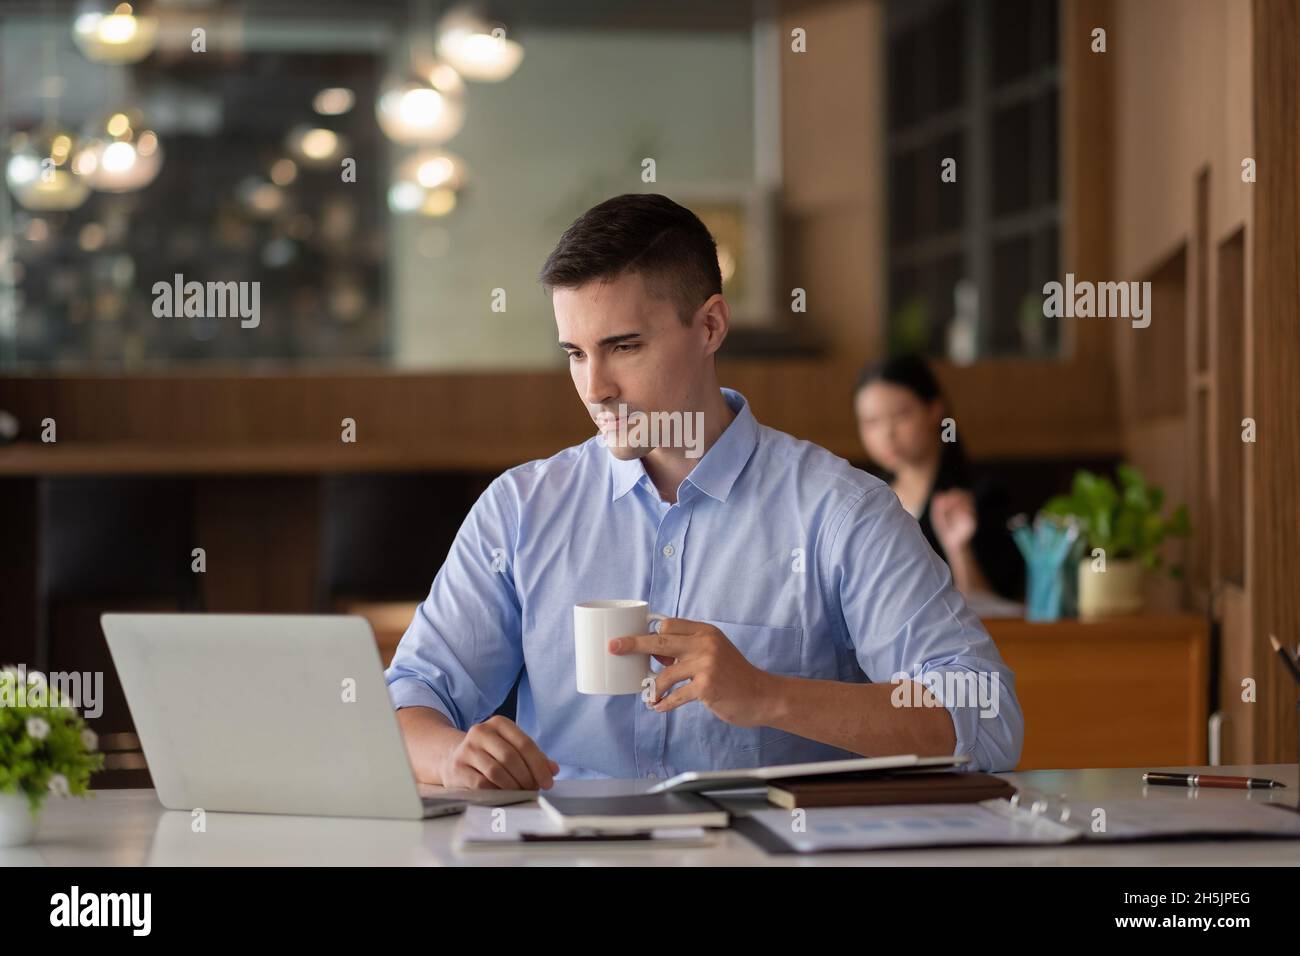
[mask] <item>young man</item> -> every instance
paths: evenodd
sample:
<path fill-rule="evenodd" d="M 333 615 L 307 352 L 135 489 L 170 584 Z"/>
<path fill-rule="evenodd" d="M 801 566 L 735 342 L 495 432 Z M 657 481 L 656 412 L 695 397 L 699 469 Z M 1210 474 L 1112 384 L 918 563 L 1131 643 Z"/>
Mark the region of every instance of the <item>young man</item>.
<path fill-rule="evenodd" d="M 1024 729 L 1010 671 L 919 529 L 887 485 L 819 447 L 758 424 L 743 395 L 719 387 L 714 360 L 730 326 L 713 239 L 697 216 L 661 195 L 629 194 L 602 202 L 571 224 L 541 270 L 575 388 L 600 434 L 549 459 L 529 462 L 498 476 L 472 509 L 393 659 L 386 678 L 418 779 L 451 787 L 530 789 L 572 777 L 660 778 L 684 771 L 892 754 L 969 754 L 976 769 L 1009 770 L 1019 759 Z M 611 640 L 614 653 L 652 653 L 656 704 L 637 695 L 593 696 L 576 690 L 572 607 L 579 602 L 637 597 L 668 618 L 655 633 Z M 493 715 L 519 676 L 517 721 Z"/>

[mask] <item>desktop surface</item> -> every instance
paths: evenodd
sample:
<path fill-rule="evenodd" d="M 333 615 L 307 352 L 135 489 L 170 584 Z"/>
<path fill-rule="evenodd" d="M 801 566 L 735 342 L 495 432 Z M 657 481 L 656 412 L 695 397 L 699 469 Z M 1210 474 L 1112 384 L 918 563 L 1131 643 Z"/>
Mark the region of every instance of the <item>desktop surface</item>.
<path fill-rule="evenodd" d="M 719 831 L 713 847 L 584 849 L 559 847 L 457 851 L 451 844 L 459 816 L 417 821 L 206 813 L 201 832 L 194 813 L 163 809 L 152 789 L 96 791 L 91 799 L 49 799 L 34 844 L 0 851 L 0 866 L 465 866 L 469 865 L 794 866 L 1054 865 L 1083 866 L 1300 865 L 1300 842 L 1287 840 L 1197 841 L 1113 845 L 887 851 L 799 855 L 769 855 L 734 830 Z M 1143 796 L 1143 769 L 1269 777 L 1287 784 L 1285 789 L 1247 791 L 1201 789 L 1191 796 L 1181 788 L 1146 787 L 1146 799 L 1217 801 L 1229 806 L 1239 801 L 1295 803 L 1300 799 L 1300 775 L 1295 764 L 1262 764 L 1211 768 L 1194 766 L 1013 772 L 1000 775 L 1016 785 L 1081 801 Z M 654 784 L 652 780 L 559 780 L 551 792 L 585 794 L 638 792 Z M 723 798 L 733 814 L 768 806 L 759 793 Z M 423 795 L 436 795 L 441 788 L 421 786 Z"/>

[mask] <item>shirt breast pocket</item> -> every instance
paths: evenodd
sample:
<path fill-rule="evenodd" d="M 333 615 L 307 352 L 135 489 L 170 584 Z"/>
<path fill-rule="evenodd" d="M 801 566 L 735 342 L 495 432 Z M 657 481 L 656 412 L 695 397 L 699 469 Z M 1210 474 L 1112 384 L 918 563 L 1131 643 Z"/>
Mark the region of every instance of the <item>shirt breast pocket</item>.
<path fill-rule="evenodd" d="M 722 769 L 761 764 L 763 747 L 795 735 L 769 727 L 741 727 L 724 721 L 716 716 L 701 702 L 697 701 L 682 709 L 692 712 L 692 729 L 713 766 Z M 763 671 L 774 674 L 797 676 L 802 672 L 802 627 L 776 626 L 709 620 L 709 624 L 718 628 L 752 665 Z"/>

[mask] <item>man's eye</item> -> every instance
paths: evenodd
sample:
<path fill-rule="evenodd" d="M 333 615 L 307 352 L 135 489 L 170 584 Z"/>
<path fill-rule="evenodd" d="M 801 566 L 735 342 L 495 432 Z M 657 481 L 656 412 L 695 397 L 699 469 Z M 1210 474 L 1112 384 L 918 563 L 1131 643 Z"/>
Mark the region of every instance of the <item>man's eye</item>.
<path fill-rule="evenodd" d="M 569 351 L 567 354 L 570 360 L 582 359 L 582 353 L 575 351 Z"/>
<path fill-rule="evenodd" d="M 621 343 L 615 347 L 615 351 L 632 351 L 636 349 L 637 345 L 633 343 Z"/>

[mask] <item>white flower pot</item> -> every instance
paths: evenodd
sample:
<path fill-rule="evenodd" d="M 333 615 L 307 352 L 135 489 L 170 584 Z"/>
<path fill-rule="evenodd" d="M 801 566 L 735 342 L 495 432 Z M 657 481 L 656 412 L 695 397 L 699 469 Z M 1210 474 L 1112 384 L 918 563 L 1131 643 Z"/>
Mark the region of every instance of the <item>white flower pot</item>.
<path fill-rule="evenodd" d="M 1092 559 L 1085 555 L 1078 565 L 1078 603 L 1079 617 L 1084 620 L 1108 616 L 1138 613 L 1144 608 L 1143 579 L 1143 567 L 1138 559 L 1107 560 L 1105 572 L 1094 571 Z"/>
<path fill-rule="evenodd" d="M 37 828 L 37 820 L 31 812 L 26 794 L 22 793 L 0 792 L 0 847 L 11 847 L 24 845 L 33 841 Z"/>

